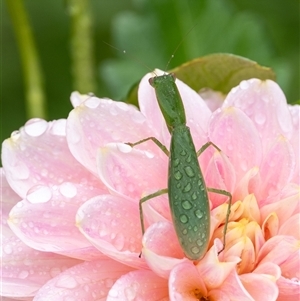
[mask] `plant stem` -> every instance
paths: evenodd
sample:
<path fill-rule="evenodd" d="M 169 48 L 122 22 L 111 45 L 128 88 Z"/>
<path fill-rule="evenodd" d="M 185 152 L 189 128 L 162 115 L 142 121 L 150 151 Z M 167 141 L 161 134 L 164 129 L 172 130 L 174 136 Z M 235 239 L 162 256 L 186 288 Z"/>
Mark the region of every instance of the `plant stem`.
<path fill-rule="evenodd" d="M 23 71 L 26 99 L 26 114 L 28 119 L 33 117 L 46 118 L 45 101 L 45 97 L 43 85 L 43 76 L 33 35 L 24 5 L 23 0 L 7 0 L 6 2 L 11 18 L 16 38 L 20 53 Z"/>
<path fill-rule="evenodd" d="M 71 45 L 72 65 L 73 81 L 74 79 L 73 88 L 81 93 L 95 92 L 96 88 L 96 84 L 94 64 L 92 30 L 92 18 L 89 4 L 89 0 L 67 0 L 68 9 L 71 19 Z"/>

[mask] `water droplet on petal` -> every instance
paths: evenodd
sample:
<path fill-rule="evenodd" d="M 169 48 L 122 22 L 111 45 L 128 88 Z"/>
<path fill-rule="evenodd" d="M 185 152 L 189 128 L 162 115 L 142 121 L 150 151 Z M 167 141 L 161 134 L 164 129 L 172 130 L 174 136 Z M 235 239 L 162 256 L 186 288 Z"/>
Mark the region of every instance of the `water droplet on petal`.
<path fill-rule="evenodd" d="M 146 151 L 145 150 L 145 154 L 147 158 L 151 159 L 155 157 L 153 153 Z"/>
<path fill-rule="evenodd" d="M 77 189 L 75 185 L 69 182 L 65 182 L 60 185 L 59 190 L 62 195 L 68 198 L 73 198 L 77 193 Z"/>
<path fill-rule="evenodd" d="M 13 250 L 11 246 L 9 245 L 5 245 L 3 249 L 5 253 L 9 255 L 10 254 L 11 254 Z"/>
<path fill-rule="evenodd" d="M 94 109 L 98 107 L 100 103 L 100 99 L 95 97 L 91 97 L 87 99 L 84 103 L 85 106 L 89 108 Z"/>
<path fill-rule="evenodd" d="M 117 102 L 115 103 L 117 107 L 123 111 L 126 111 L 124 112 L 128 111 L 129 107 L 128 104 L 127 104 L 123 102 Z"/>
<path fill-rule="evenodd" d="M 118 233 L 115 238 L 114 241 L 114 245 L 117 250 L 121 251 L 123 249 L 125 240 L 124 235 L 120 233 Z"/>
<path fill-rule="evenodd" d="M 239 85 L 242 90 L 245 90 L 249 88 L 249 83 L 247 81 L 243 80 L 240 84 L 241 85 Z"/>
<path fill-rule="evenodd" d="M 61 269 L 58 267 L 54 267 L 52 268 L 51 268 L 49 272 L 50 272 L 50 274 L 53 278 L 61 273 Z"/>
<path fill-rule="evenodd" d="M 66 119 L 60 119 L 54 122 L 52 127 L 51 129 L 51 133 L 54 135 L 62 136 L 66 136 Z"/>
<path fill-rule="evenodd" d="M 29 136 L 36 137 L 40 136 L 47 130 L 48 126 L 48 125 L 47 121 L 37 118 L 35 118 L 28 121 L 27 122 L 24 127 L 25 131 Z"/>
<path fill-rule="evenodd" d="M 18 276 L 20 279 L 26 279 L 28 277 L 29 273 L 30 272 L 23 270 L 25 271 L 21 271 Z"/>
<path fill-rule="evenodd" d="M 59 277 L 56 283 L 56 287 L 66 288 L 69 289 L 73 289 L 73 288 L 77 287 L 78 283 L 75 278 L 72 277 L 68 275 L 62 275 L 64 276 Z"/>
<path fill-rule="evenodd" d="M 13 141 L 17 141 L 21 135 L 19 131 L 13 131 L 11 134 L 11 138 Z"/>
<path fill-rule="evenodd" d="M 111 288 L 113 286 L 114 282 L 112 279 L 108 278 L 106 279 L 105 280 L 105 285 L 107 288 Z"/>
<path fill-rule="evenodd" d="M 124 292 L 126 297 L 128 301 L 132 301 L 135 300 L 136 296 L 136 290 L 135 292 L 134 288 L 130 287 L 126 287 L 128 288 L 125 288 Z"/>
<path fill-rule="evenodd" d="M 119 150 L 120 151 L 124 153 L 130 153 L 132 151 L 132 147 L 126 144 L 120 143 L 118 143 L 117 146 Z"/>
<path fill-rule="evenodd" d="M 108 294 L 110 296 L 115 298 L 118 297 L 119 294 L 117 290 L 115 289 L 111 289 Z"/>
<path fill-rule="evenodd" d="M 33 187 L 28 191 L 26 198 L 29 202 L 33 204 L 40 203 L 44 203 L 48 202 L 51 198 L 52 197 L 52 193 L 51 189 L 47 186 L 39 185 L 37 185 Z"/>
<path fill-rule="evenodd" d="M 254 117 L 255 122 L 259 125 L 260 125 L 264 124 L 266 120 L 266 116 L 264 112 L 257 112 L 255 116 Z"/>

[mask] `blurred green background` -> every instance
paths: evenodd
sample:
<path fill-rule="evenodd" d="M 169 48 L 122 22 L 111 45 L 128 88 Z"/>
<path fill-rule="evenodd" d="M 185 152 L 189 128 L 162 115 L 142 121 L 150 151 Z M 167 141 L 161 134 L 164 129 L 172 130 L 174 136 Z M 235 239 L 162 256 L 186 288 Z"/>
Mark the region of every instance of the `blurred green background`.
<path fill-rule="evenodd" d="M 264 66 L 272 67 L 277 75 L 277 80 L 287 97 L 289 103 L 294 103 L 299 100 L 299 0 L 150 0 L 80 0 L 88 3 L 91 10 L 93 54 L 93 68 L 96 84 L 93 93 L 100 97 L 107 97 L 117 100 L 123 100 L 131 86 L 150 70 L 155 68 L 166 69 L 167 62 L 179 43 L 182 42 L 168 68 L 173 68 L 191 59 L 215 52 L 229 52 L 247 57 Z M 79 88 L 73 79 L 70 37 L 72 30 L 70 14 L 71 1 L 45 0 L 41 1 L 23 0 L 33 32 L 44 77 L 44 85 L 47 104 L 47 120 L 66 118 L 72 108 L 69 99 L 71 92 Z M 24 81 L 19 51 L 7 5 L 4 1 L 2 5 L 1 100 L 1 141 L 10 136 L 11 132 L 18 129 L 26 122 Z M 127 55 L 103 43 L 104 41 L 126 51 Z M 86 93 L 85 88 L 80 87 L 82 93 Z"/>

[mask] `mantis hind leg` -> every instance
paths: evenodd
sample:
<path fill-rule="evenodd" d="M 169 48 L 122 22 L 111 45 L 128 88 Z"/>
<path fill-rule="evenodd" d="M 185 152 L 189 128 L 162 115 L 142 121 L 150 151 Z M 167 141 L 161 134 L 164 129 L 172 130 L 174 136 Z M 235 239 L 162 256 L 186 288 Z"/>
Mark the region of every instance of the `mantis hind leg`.
<path fill-rule="evenodd" d="M 151 199 L 159 196 L 164 194 L 168 192 L 168 189 L 166 188 L 164 189 L 158 190 L 157 192 L 150 194 L 146 196 L 141 199 L 140 198 L 139 205 L 140 219 L 141 225 L 142 233 L 143 235 L 145 231 L 144 218 L 143 213 L 142 204 Z M 142 253 L 142 251 L 139 255 L 140 258 Z"/>
<path fill-rule="evenodd" d="M 154 137 L 149 137 L 144 139 L 143 139 L 134 143 L 129 143 L 131 142 L 125 143 L 128 145 L 132 147 L 134 147 L 135 146 L 143 143 L 150 140 L 154 142 L 167 156 L 169 156 L 169 152 L 167 148 L 157 139 Z"/>
<path fill-rule="evenodd" d="M 226 241 L 226 235 L 229 218 L 231 210 L 232 199 L 232 195 L 228 191 L 219 189 L 211 188 L 207 188 L 207 191 L 223 195 L 227 196 L 229 198 L 228 207 L 226 215 L 224 228 L 223 235 L 223 248 L 217 253 L 219 254 L 225 249 Z"/>

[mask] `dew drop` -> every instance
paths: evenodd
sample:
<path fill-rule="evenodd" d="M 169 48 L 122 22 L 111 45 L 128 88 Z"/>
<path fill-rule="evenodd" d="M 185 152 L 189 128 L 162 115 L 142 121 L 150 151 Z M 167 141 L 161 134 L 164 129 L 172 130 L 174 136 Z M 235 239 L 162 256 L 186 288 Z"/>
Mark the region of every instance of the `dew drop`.
<path fill-rule="evenodd" d="M 78 144 L 81 140 L 80 132 L 77 130 L 75 129 L 70 130 L 72 131 L 68 131 L 68 142 L 69 142 L 73 144 Z"/>
<path fill-rule="evenodd" d="M 119 101 L 120 102 L 115 102 L 116 106 L 123 111 L 125 111 L 125 112 L 129 110 L 129 108 L 128 104 L 127 104 L 123 102 Z"/>
<path fill-rule="evenodd" d="M 195 191 L 192 195 L 192 199 L 195 200 L 197 199 L 197 193 Z"/>
<path fill-rule="evenodd" d="M 247 171 L 248 170 L 248 166 L 246 160 L 243 160 L 240 162 L 240 166 L 243 171 Z"/>
<path fill-rule="evenodd" d="M 194 248 L 191 248 L 192 253 L 194 254 L 198 254 L 200 251 L 201 250 L 197 247 L 192 247 Z"/>
<path fill-rule="evenodd" d="M 99 99 L 95 97 L 89 97 L 84 103 L 85 106 L 89 108 L 94 109 L 98 107 L 100 103 L 100 99 Z"/>
<path fill-rule="evenodd" d="M 203 241 L 199 239 L 196 241 L 196 242 L 199 247 L 202 247 L 203 245 Z"/>
<path fill-rule="evenodd" d="M 152 153 L 147 151 L 145 151 L 145 154 L 147 158 L 151 159 L 155 157 L 156 156 Z"/>
<path fill-rule="evenodd" d="M 47 177 L 48 173 L 48 170 L 46 169 L 42 169 L 41 172 L 41 176 L 43 177 Z"/>
<path fill-rule="evenodd" d="M 200 219 L 203 217 L 203 212 L 199 209 L 198 208 L 195 212 L 196 217 Z"/>
<path fill-rule="evenodd" d="M 115 298 L 118 297 L 119 293 L 118 294 L 118 290 L 114 289 L 112 289 L 110 290 L 108 295 Z"/>
<path fill-rule="evenodd" d="M 174 174 L 174 178 L 177 180 L 180 180 L 182 177 L 182 173 L 180 171 L 176 171 Z"/>
<path fill-rule="evenodd" d="M 126 287 L 128 288 L 125 288 L 124 292 L 126 297 L 128 301 L 131 301 L 135 299 L 136 297 L 136 290 L 135 292 L 134 288 L 130 287 Z"/>
<path fill-rule="evenodd" d="M 28 191 L 26 198 L 30 203 L 35 204 L 40 203 L 44 203 L 48 202 L 51 198 L 52 196 L 52 192 L 50 188 L 46 186 L 41 185 L 37 185 L 33 187 Z"/>
<path fill-rule="evenodd" d="M 182 232 L 185 236 L 188 232 L 188 230 L 187 229 L 183 229 Z"/>
<path fill-rule="evenodd" d="M 3 249 L 5 253 L 9 255 L 10 254 L 14 251 L 13 250 L 11 246 L 9 245 L 5 245 Z"/>
<path fill-rule="evenodd" d="M 180 161 L 177 157 L 175 160 L 174 158 L 174 165 L 175 167 L 179 165 Z"/>
<path fill-rule="evenodd" d="M 247 81 L 243 80 L 240 84 L 241 85 L 239 85 L 242 90 L 245 90 L 249 88 L 249 83 Z"/>
<path fill-rule="evenodd" d="M 77 189 L 75 185 L 70 182 L 65 182 L 60 185 L 59 190 L 62 195 L 68 198 L 72 198 L 76 196 L 77 194 Z"/>
<path fill-rule="evenodd" d="M 255 116 L 254 117 L 255 122 L 259 125 L 263 125 L 265 123 L 266 119 L 266 115 L 262 112 L 257 112 Z"/>
<path fill-rule="evenodd" d="M 118 143 L 117 146 L 119 151 L 123 153 L 130 153 L 132 151 L 132 147 L 130 145 L 122 143 Z"/>
<path fill-rule="evenodd" d="M 68 275 L 62 275 L 57 279 L 56 286 L 57 287 L 71 289 L 76 288 L 78 284 L 76 280 L 72 277 Z"/>
<path fill-rule="evenodd" d="M 124 235 L 120 233 L 118 233 L 115 238 L 114 241 L 114 245 L 117 250 L 120 251 L 123 249 L 125 241 Z"/>
<path fill-rule="evenodd" d="M 185 171 L 186 175 L 190 177 L 194 177 L 195 175 L 193 170 L 190 166 L 186 166 L 188 167 L 185 167 Z"/>
<path fill-rule="evenodd" d="M 180 217 L 180 221 L 185 224 L 186 223 L 188 222 L 188 216 L 184 214 L 183 213 Z"/>
<path fill-rule="evenodd" d="M 191 183 L 189 183 L 184 187 L 183 192 L 189 192 L 191 189 L 192 188 Z"/>
<path fill-rule="evenodd" d="M 183 209 L 188 210 L 192 208 L 192 203 L 190 201 L 186 200 L 182 202 L 182 205 Z"/>
<path fill-rule="evenodd" d="M 186 152 L 187 151 L 183 150 L 179 153 L 183 156 L 186 156 Z"/>
<path fill-rule="evenodd" d="M 56 121 L 54 121 L 54 122 L 51 129 L 51 133 L 54 135 L 61 136 L 66 136 L 66 119 L 60 119 Z"/>
<path fill-rule="evenodd" d="M 22 279 L 26 279 L 29 275 L 29 272 L 24 270 L 25 271 L 21 271 L 18 276 L 18 278 Z"/>
<path fill-rule="evenodd" d="M 27 122 L 24 127 L 25 131 L 29 136 L 36 137 L 40 136 L 47 130 L 48 126 L 48 125 L 47 121 L 37 118 L 35 118 L 28 121 Z"/>
<path fill-rule="evenodd" d="M 107 288 L 111 288 L 113 286 L 114 282 L 112 279 L 108 278 L 106 279 L 105 280 L 105 285 Z"/>
<path fill-rule="evenodd" d="M 17 130 L 18 131 L 13 131 L 11 134 L 11 138 L 13 141 L 17 141 L 20 137 L 21 135 L 19 131 Z"/>

